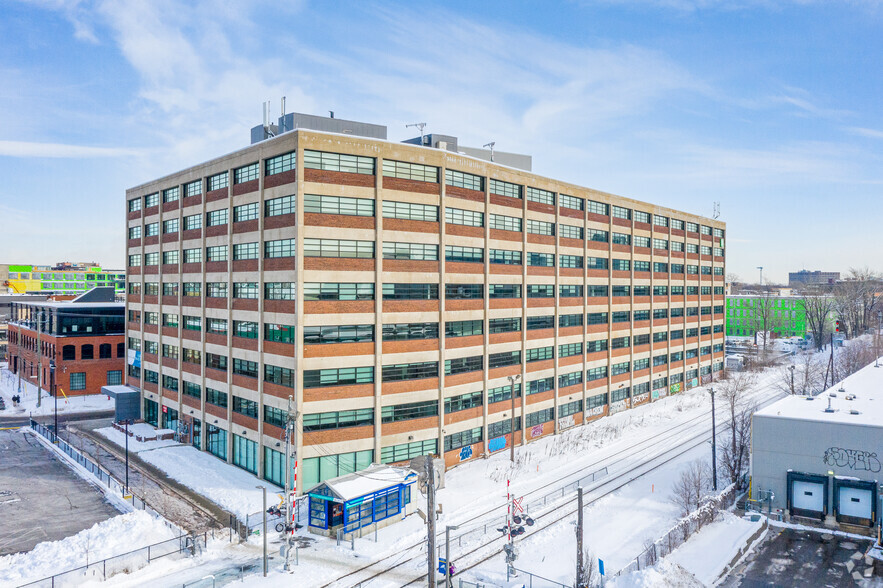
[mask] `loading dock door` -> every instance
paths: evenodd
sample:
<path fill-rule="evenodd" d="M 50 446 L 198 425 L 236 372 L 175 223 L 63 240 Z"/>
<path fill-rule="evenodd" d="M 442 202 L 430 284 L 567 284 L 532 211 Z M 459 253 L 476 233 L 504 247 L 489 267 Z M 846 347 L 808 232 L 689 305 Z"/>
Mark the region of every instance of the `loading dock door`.
<path fill-rule="evenodd" d="M 793 508 L 802 510 L 818 512 L 820 515 L 823 511 L 824 501 L 824 485 L 821 483 L 795 480 L 792 483 Z"/>
<path fill-rule="evenodd" d="M 794 472 L 787 472 L 788 507 L 791 515 L 814 518 L 822 521 L 827 513 L 828 479 L 824 476 Z"/>
<path fill-rule="evenodd" d="M 876 522 L 875 493 L 875 483 L 869 481 L 835 479 L 835 513 L 838 521 L 857 525 L 872 526 Z"/>

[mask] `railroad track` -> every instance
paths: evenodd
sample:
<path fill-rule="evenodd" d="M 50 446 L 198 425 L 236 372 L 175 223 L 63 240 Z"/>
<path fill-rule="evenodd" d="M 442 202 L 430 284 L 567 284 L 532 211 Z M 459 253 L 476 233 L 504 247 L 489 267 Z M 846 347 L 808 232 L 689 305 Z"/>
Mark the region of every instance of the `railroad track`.
<path fill-rule="evenodd" d="M 650 455 L 628 470 L 619 473 L 614 477 L 606 477 L 592 483 L 589 492 L 612 485 L 601 494 L 594 496 L 585 502 L 585 507 L 618 490 L 635 479 L 672 461 L 708 440 L 712 434 L 702 426 L 710 423 L 710 415 L 701 414 L 670 427 L 658 435 L 651 435 L 634 445 L 612 453 L 586 466 L 583 470 L 597 471 L 605 463 L 614 463 L 619 456 L 627 452 L 630 458 L 646 453 Z M 362 585 L 417 560 L 425 561 L 425 553 L 419 552 L 408 558 L 396 562 L 368 576 L 357 580 L 353 577 L 372 568 L 408 554 L 412 550 L 420 550 L 426 543 L 421 540 L 390 555 L 358 568 L 323 585 L 322 587 Z M 532 536 L 576 513 L 576 497 L 554 501 L 541 513 L 533 516 L 534 521 L 546 523 L 531 528 L 523 537 Z M 502 534 L 472 549 L 470 553 L 458 558 L 458 574 L 475 567 L 502 552 L 503 538 Z M 577 473 L 570 473 L 535 488 L 524 494 L 526 498 L 556 485 L 564 486 L 583 477 Z M 779 399 L 783 393 L 770 398 L 764 397 L 773 385 L 766 384 L 758 387 L 756 392 L 746 395 L 745 399 L 749 402 L 764 398 L 759 407 Z M 505 511 L 507 504 L 497 505 L 458 524 L 461 528 L 498 511 Z M 652 452 L 670 439 L 680 439 L 679 445 L 675 448 Z M 497 543 L 501 546 L 475 561 L 471 561 L 470 557 Z M 427 577 L 424 573 L 403 584 L 409 585 Z M 684 435 L 698 427 L 702 428 L 699 432 L 684 439 Z M 722 419 L 719 426 L 729 423 L 730 419 Z M 668 456 L 664 461 L 658 461 L 661 456 Z M 440 533 L 436 539 L 443 539 L 444 534 Z M 348 578 L 353 578 L 352 583 L 340 583 L 349 582 Z"/>

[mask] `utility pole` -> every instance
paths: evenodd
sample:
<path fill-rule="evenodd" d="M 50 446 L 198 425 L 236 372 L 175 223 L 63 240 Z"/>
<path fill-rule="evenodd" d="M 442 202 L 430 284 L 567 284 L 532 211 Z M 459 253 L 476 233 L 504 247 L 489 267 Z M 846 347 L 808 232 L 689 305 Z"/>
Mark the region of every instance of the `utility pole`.
<path fill-rule="evenodd" d="M 712 459 L 713 481 L 713 490 L 717 492 L 716 452 L 716 432 L 715 401 L 715 393 L 712 386 L 710 390 L 712 402 Z"/>
<path fill-rule="evenodd" d="M 41 340 L 42 320 L 43 314 L 42 310 L 38 310 L 37 337 L 38 359 L 38 374 L 37 407 L 41 407 L 42 385 L 42 349 Z"/>
<path fill-rule="evenodd" d="M 263 538 L 263 576 L 266 577 L 268 573 L 268 562 L 267 529 L 267 517 L 266 494 L 266 486 L 259 485 L 255 488 L 263 490 L 263 507 L 262 511 L 263 517 L 263 526 L 262 530 Z"/>
<path fill-rule="evenodd" d="M 458 529 L 460 526 L 452 525 L 446 525 L 445 534 L 445 588 L 452 588 L 451 577 L 452 573 L 451 568 L 452 563 L 450 556 L 450 531 Z"/>
<path fill-rule="evenodd" d="M 577 588 L 583 588 L 583 514 L 583 486 L 578 486 L 578 502 L 576 535 L 577 557 L 576 582 Z"/>
<path fill-rule="evenodd" d="M 55 374 L 56 366 L 54 358 L 50 358 L 50 380 L 49 387 L 54 399 L 54 433 L 56 445 L 58 440 L 58 414 L 57 395 L 55 385 Z"/>
<path fill-rule="evenodd" d="M 295 449 L 294 470 L 293 477 L 291 460 L 292 454 L 292 446 L 298 414 L 296 410 L 292 410 L 293 398 L 289 395 L 288 402 L 288 411 L 286 416 L 285 435 L 286 472 L 285 477 L 285 514 L 286 518 L 285 537 L 285 558 L 284 571 L 290 571 L 290 556 L 292 539 L 294 531 L 294 510 L 292 506 L 292 494 L 296 497 L 297 487 L 296 471 L 297 465 L 296 444 L 294 444 Z"/>
<path fill-rule="evenodd" d="M 428 576 L 428 586 L 431 588 L 436 588 L 436 562 L 435 529 L 436 517 L 434 471 L 434 466 L 431 454 L 425 456 L 425 460 L 424 464 L 426 477 L 427 517 L 427 527 L 428 531 L 427 540 Z"/>
<path fill-rule="evenodd" d="M 521 379 L 521 373 L 514 376 L 508 376 L 510 383 L 511 410 L 510 421 L 510 460 L 514 465 L 515 459 L 515 386 L 515 382 Z"/>

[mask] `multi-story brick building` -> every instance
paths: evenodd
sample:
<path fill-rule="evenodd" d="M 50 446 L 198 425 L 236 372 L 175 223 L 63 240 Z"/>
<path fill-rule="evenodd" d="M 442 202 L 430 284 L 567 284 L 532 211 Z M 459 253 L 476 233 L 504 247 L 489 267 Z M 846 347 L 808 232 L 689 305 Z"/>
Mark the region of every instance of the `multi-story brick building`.
<path fill-rule="evenodd" d="M 101 393 L 101 386 L 122 384 L 125 365 L 124 303 L 111 302 L 115 294 L 112 287 L 94 289 L 72 301 L 23 301 L 19 298 L 11 303 L 11 320 L 8 326 L 9 335 L 8 356 L 9 369 L 18 377 L 54 395 L 50 367 L 52 360 L 56 365 L 54 385 L 69 396 Z"/>
<path fill-rule="evenodd" d="M 400 462 L 429 453 L 442 454 L 449 465 L 506 447 L 510 441 L 510 405 L 515 381 L 515 443 L 521 444 L 697 384 L 722 368 L 724 349 L 724 223 L 569 184 L 445 149 L 307 129 L 300 123 L 295 130 L 127 191 L 129 384 L 142 390 L 145 421 L 186 432 L 191 443 L 278 484 L 285 478 L 280 444 L 289 396 L 297 407 L 296 446 L 301 465 L 299 489 L 375 462 Z"/>

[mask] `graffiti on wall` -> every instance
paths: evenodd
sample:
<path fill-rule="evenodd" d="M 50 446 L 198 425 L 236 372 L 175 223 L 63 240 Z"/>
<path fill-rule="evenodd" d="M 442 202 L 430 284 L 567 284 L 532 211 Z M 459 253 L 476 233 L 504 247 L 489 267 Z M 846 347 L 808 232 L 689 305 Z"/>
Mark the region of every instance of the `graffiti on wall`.
<path fill-rule="evenodd" d="M 877 472 L 881 472 L 881 464 L 875 453 L 862 450 L 846 449 L 835 447 L 830 447 L 825 451 L 824 458 L 824 464 L 831 466 L 847 467 L 854 470 Z"/>

